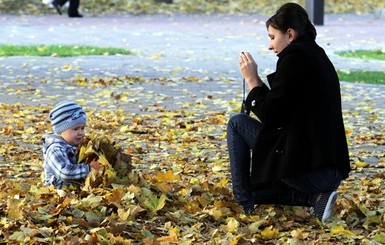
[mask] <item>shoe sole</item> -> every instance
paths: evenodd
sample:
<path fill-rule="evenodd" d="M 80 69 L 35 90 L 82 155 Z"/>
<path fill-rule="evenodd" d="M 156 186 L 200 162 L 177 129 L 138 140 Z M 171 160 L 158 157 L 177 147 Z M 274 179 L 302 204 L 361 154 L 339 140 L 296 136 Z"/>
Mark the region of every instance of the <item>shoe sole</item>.
<path fill-rule="evenodd" d="M 336 202 L 337 196 L 337 191 L 336 193 L 335 191 L 331 193 L 328 199 L 328 201 L 325 207 L 325 209 L 321 220 L 323 224 L 328 218 L 332 217 L 334 204 Z"/>

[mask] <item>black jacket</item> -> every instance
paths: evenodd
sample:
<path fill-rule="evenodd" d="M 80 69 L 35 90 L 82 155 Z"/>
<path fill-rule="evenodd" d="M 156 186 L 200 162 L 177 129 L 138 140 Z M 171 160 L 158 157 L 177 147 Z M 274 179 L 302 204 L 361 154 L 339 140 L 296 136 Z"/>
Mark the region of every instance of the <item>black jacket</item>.
<path fill-rule="evenodd" d="M 247 97 L 246 105 L 261 121 L 263 125 L 253 155 L 251 183 L 255 184 L 266 183 L 285 178 L 291 178 L 322 167 L 329 166 L 339 169 L 346 179 L 350 170 L 349 156 L 342 115 L 339 80 L 334 67 L 322 48 L 313 41 L 305 42 L 294 42 L 284 49 L 278 56 L 276 72 L 267 76 L 271 90 L 265 85 L 252 89 Z"/>

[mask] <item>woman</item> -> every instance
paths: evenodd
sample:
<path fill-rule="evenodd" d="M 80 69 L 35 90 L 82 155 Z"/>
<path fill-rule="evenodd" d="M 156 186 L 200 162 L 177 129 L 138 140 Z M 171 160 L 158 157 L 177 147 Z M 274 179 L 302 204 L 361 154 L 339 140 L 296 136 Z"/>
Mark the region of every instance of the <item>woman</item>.
<path fill-rule="evenodd" d="M 258 74 L 258 67 L 250 53 L 242 52 L 239 59 L 240 70 L 250 90 L 245 103 L 246 108 L 257 115 L 257 119 L 242 113 L 234 115 L 228 120 L 227 137 L 234 196 L 236 201 L 243 206 L 245 213 L 252 213 L 256 204 L 275 204 L 311 206 L 315 215 L 323 222 L 332 215 L 332 209 L 337 196 L 336 190 L 343 179 L 347 178 L 350 171 L 350 164 L 341 108 L 341 100 L 339 82 L 335 69 L 322 48 L 315 43 L 316 31 L 306 12 L 300 5 L 293 3 L 286 3 L 266 23 L 270 42 L 269 49 L 277 53 L 278 59 L 275 72 L 267 76 L 270 89 L 262 81 Z M 251 152 L 252 154 L 252 165 L 250 169 Z"/>

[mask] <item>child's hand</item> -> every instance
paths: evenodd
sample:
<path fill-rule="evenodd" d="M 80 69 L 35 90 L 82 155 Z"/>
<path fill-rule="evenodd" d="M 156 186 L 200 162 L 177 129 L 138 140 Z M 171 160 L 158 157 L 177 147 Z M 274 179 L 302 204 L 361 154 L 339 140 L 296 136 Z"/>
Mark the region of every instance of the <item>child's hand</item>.
<path fill-rule="evenodd" d="M 102 166 L 102 164 L 96 160 L 93 160 L 90 164 L 91 167 L 95 169 L 100 169 Z"/>

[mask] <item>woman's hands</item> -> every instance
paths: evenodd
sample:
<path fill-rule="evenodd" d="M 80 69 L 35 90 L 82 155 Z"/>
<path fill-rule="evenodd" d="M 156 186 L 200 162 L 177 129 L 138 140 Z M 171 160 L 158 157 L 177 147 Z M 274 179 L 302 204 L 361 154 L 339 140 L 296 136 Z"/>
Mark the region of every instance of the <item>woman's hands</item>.
<path fill-rule="evenodd" d="M 263 83 L 258 74 L 258 67 L 251 54 L 247 52 L 242 52 L 239 59 L 240 70 L 242 75 L 245 79 L 247 83 L 250 90 L 251 90 L 255 87 L 259 87 L 263 85 Z"/>

